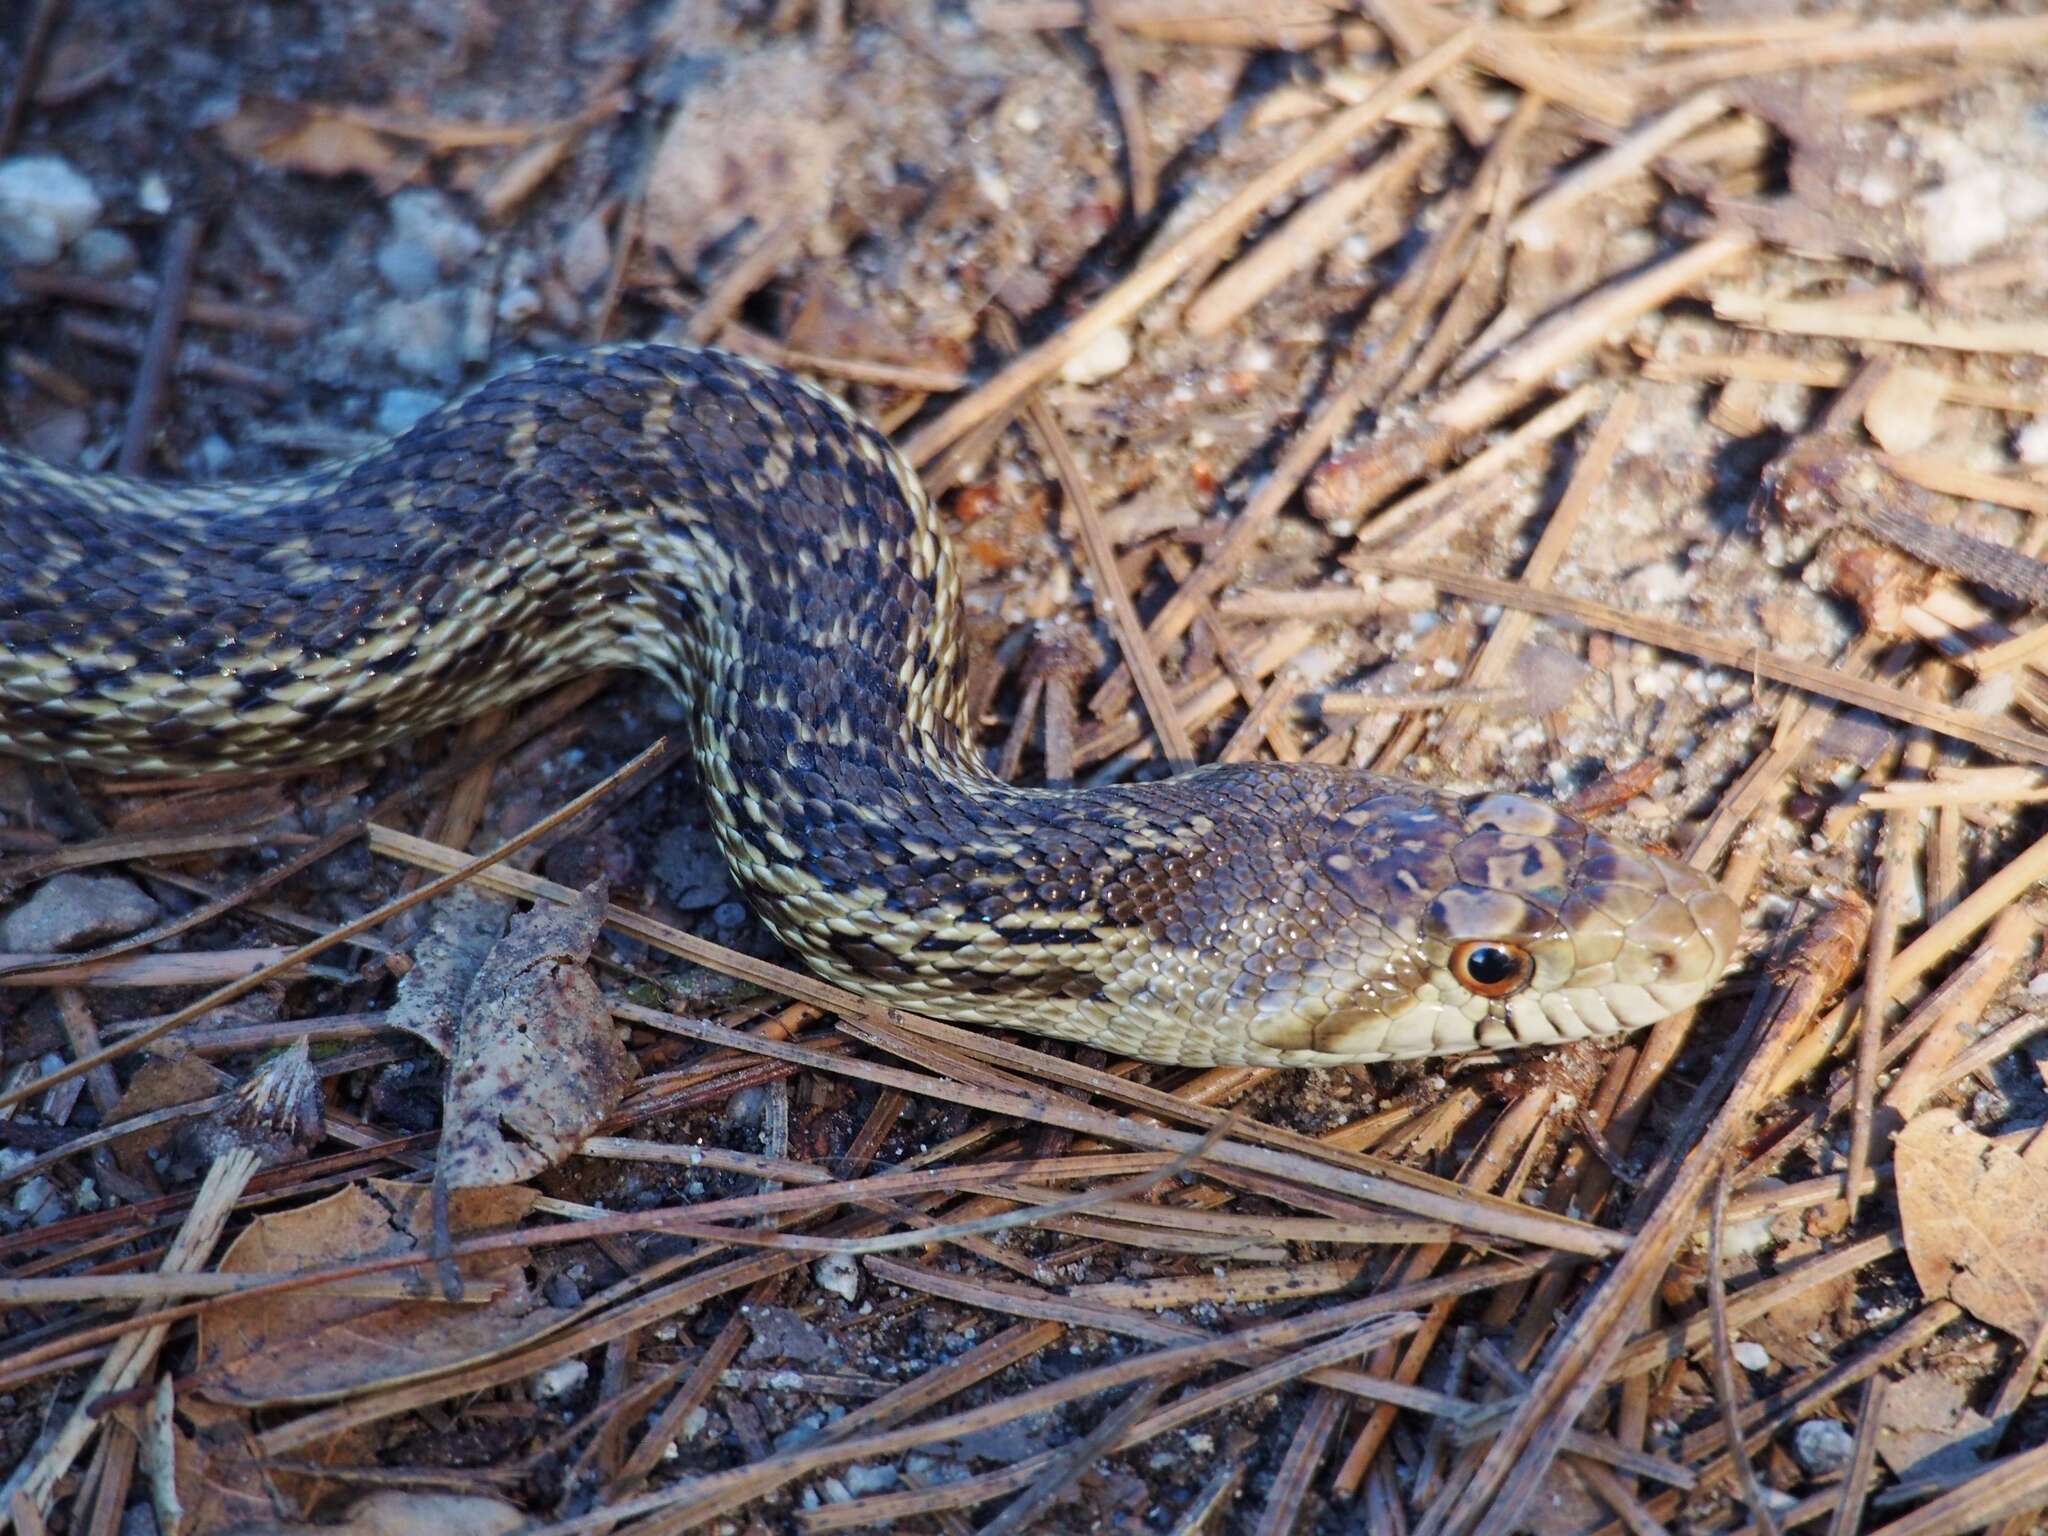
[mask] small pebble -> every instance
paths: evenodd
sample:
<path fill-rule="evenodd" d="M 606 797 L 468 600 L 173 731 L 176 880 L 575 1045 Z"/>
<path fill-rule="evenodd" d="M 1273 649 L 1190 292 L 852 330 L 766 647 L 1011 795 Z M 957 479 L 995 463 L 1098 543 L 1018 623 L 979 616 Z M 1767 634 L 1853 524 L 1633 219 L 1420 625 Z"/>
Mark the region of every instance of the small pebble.
<path fill-rule="evenodd" d="M 395 300 L 384 305 L 372 322 L 372 337 L 377 347 L 403 370 L 415 376 L 452 383 L 460 378 L 464 362 L 459 295 L 436 292 L 423 298 Z"/>
<path fill-rule="evenodd" d="M 39 1175 L 20 1184 L 15 1190 L 12 1205 L 20 1224 L 36 1227 L 47 1225 L 71 1214 L 61 1188 L 48 1177 Z"/>
<path fill-rule="evenodd" d="M 425 187 L 398 191 L 388 203 L 395 238 L 418 243 L 434 265 L 437 275 L 454 276 L 483 249 L 484 238 L 443 193 Z"/>
<path fill-rule="evenodd" d="M 813 1277 L 818 1287 L 840 1297 L 850 1305 L 857 1301 L 859 1290 L 859 1269 L 850 1255 L 833 1254 L 823 1258 L 814 1266 Z"/>
<path fill-rule="evenodd" d="M 884 1464 L 857 1464 L 847 1467 L 841 1475 L 844 1485 L 855 1497 L 884 1492 L 899 1486 L 900 1475 L 895 1465 Z"/>
<path fill-rule="evenodd" d="M 2036 467 L 2048 465 L 2048 415 L 2036 418 L 2019 429 L 2014 438 L 2014 453 L 2021 463 Z"/>
<path fill-rule="evenodd" d="M 137 204 L 144 212 L 157 216 L 168 214 L 172 207 L 172 196 L 166 179 L 159 172 L 151 172 L 143 177 L 137 188 Z"/>
<path fill-rule="evenodd" d="M 1837 1475 L 1846 1470 L 1853 1456 L 1854 1438 L 1844 1425 L 1832 1419 L 1819 1418 L 1798 1424 L 1793 1437 L 1793 1453 L 1803 1468 L 1812 1476 L 1821 1477 Z"/>
<path fill-rule="evenodd" d="M 71 250 L 71 260 L 82 275 L 101 280 L 116 280 L 130 276 L 137 268 L 140 256 L 134 243 L 124 232 L 101 226 L 86 230 L 74 243 Z"/>
<path fill-rule="evenodd" d="M 560 259 L 561 274 L 565 282 L 579 294 L 592 290 L 608 276 L 612 260 L 610 240 L 603 220 L 593 213 L 581 219 L 571 230 Z"/>
<path fill-rule="evenodd" d="M 1771 1357 L 1763 1346 L 1753 1341 L 1744 1340 L 1735 1344 L 1731 1352 L 1735 1360 L 1743 1369 L 1754 1372 L 1760 1372 L 1770 1369 Z"/>
<path fill-rule="evenodd" d="M 48 265 L 98 221 L 103 205 L 91 183 L 64 160 L 52 155 L 31 155 L 0 162 L 0 246 L 14 262 L 31 266 Z"/>
<path fill-rule="evenodd" d="M 0 948 L 12 953 L 44 954 L 74 949 L 128 936 L 149 926 L 161 914 L 158 904 L 130 881 L 117 876 L 64 873 L 41 883 L 29 898 L 0 921 Z"/>
<path fill-rule="evenodd" d="M 507 288 L 499 297 L 496 307 L 496 315 L 499 321 L 508 326 L 520 326 L 538 315 L 544 306 L 541 296 L 535 288 L 522 284 Z"/>
<path fill-rule="evenodd" d="M 570 1360 L 558 1363 L 537 1374 L 531 1381 L 531 1395 L 537 1401 L 548 1401 L 562 1398 L 580 1390 L 588 1379 L 590 1369 L 582 1360 Z"/>
<path fill-rule="evenodd" d="M 407 237 L 396 237 L 382 244 L 376 255 L 375 264 L 380 276 L 393 292 L 405 298 L 420 298 L 432 290 L 438 281 L 439 267 L 433 251 L 421 241 Z"/>
<path fill-rule="evenodd" d="M 1122 371 L 1133 360 L 1134 350 L 1130 336 L 1122 327 L 1107 330 L 1065 363 L 1060 370 L 1060 377 L 1066 382 L 1085 385 L 1103 381 Z"/>

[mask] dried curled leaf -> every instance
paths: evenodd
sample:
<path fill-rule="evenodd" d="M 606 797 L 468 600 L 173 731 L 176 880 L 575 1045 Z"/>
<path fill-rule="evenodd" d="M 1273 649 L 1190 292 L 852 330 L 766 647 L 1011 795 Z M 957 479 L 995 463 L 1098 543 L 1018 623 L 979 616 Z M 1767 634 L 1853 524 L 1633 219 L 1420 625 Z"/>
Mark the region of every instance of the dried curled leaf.
<path fill-rule="evenodd" d="M 637 1071 L 596 984 L 585 967 L 601 925 L 607 890 L 599 880 L 566 907 L 536 909 L 515 920 L 487 957 L 469 988 L 444 1098 L 444 1129 L 436 1178 L 449 1190 L 518 1183 L 570 1156 L 617 1104 Z"/>
<path fill-rule="evenodd" d="M 543 1303 L 527 1284 L 524 1249 L 506 1249 L 459 1262 L 470 1304 L 450 1305 L 435 1299 L 401 1301 L 305 1290 L 224 1302 L 207 1310 L 200 1321 L 198 1389 L 212 1399 L 248 1406 L 325 1401 L 363 1389 L 426 1377 L 508 1351 L 559 1322 L 564 1313 Z M 223 1273 L 283 1272 L 429 1248 L 432 1192 L 423 1185 L 374 1180 L 346 1189 L 302 1209 L 259 1215 L 229 1249 L 219 1266 Z M 449 1226 L 455 1240 L 516 1227 L 536 1197 L 527 1189 L 458 1192 L 450 1199 Z"/>
<path fill-rule="evenodd" d="M 435 902 L 428 926 L 413 947 L 413 966 L 399 981 L 396 999 L 385 1015 L 386 1026 L 415 1034 L 445 1058 L 453 1055 L 464 999 L 490 951 L 504 933 L 512 903 L 486 894 L 473 885 L 462 885 Z"/>
<path fill-rule="evenodd" d="M 1981 1320 L 2030 1342 L 2048 1318 L 2048 1172 L 1964 1125 L 1954 1111 L 1943 1108 L 1916 1116 L 1895 1141 L 1895 1175 L 1908 1255 L 1916 1279 L 1926 1297 L 1951 1299 Z"/>
<path fill-rule="evenodd" d="M 240 158 L 279 169 L 320 176 L 365 175 L 382 191 L 391 191 L 415 178 L 424 166 L 424 155 L 404 148 L 351 113 L 314 104 L 303 104 L 266 97 L 249 97 L 234 112 L 215 129 L 225 147 Z"/>

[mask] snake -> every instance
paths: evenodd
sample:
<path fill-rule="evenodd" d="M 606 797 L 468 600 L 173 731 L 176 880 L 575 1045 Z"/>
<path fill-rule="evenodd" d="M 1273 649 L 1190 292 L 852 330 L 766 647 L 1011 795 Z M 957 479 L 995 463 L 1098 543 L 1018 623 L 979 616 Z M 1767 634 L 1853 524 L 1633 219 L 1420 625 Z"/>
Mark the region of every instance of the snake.
<path fill-rule="evenodd" d="M 1741 928 L 1736 907 L 1706 875 L 1533 797 L 1456 792 L 1340 765 L 1248 761 L 1123 782 L 1019 785 L 995 776 L 974 739 L 959 570 L 935 503 L 882 434 L 819 384 L 722 350 L 637 343 L 542 358 L 482 383 L 365 451 L 277 479 L 182 485 L 69 469 L 0 449 L 0 752 L 115 775 L 311 767 L 465 720 L 600 668 L 638 669 L 675 692 L 718 851 L 764 927 L 818 975 L 870 1000 L 958 1023 L 1019 1030 L 1170 1066 L 1335 1066 L 1606 1037 L 1651 1024 L 1700 1002 L 1727 968 Z"/>

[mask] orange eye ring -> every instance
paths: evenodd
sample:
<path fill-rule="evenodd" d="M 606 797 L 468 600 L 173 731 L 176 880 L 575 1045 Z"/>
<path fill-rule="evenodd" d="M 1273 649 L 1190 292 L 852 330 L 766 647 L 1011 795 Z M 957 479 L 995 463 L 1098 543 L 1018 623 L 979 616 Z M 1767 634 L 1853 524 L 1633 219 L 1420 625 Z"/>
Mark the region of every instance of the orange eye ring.
<path fill-rule="evenodd" d="M 1504 998 L 1522 989 L 1533 976 L 1534 962 L 1528 951 L 1512 943 L 1494 940 L 1468 940 L 1457 945 L 1450 958 L 1449 967 L 1456 980 L 1470 992 L 1488 999 Z"/>

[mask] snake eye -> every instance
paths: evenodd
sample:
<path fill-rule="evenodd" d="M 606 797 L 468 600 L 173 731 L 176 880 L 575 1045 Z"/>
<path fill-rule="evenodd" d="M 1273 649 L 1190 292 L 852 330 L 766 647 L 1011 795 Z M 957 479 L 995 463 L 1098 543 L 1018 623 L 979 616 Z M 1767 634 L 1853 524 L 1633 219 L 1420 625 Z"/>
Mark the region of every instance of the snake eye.
<path fill-rule="evenodd" d="M 1459 983 L 1475 994 L 1490 999 L 1503 998 L 1517 991 L 1529 981 L 1534 963 L 1528 952 L 1518 946 L 1501 942 L 1479 940 L 1460 943 L 1453 951 L 1450 960 L 1450 970 Z"/>

